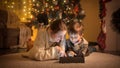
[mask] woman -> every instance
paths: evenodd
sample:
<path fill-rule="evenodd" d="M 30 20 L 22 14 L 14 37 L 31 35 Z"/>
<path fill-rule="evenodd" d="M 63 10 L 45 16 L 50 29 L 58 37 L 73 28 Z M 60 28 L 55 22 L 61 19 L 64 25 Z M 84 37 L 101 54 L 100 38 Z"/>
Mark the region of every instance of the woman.
<path fill-rule="evenodd" d="M 26 57 L 33 59 L 38 60 L 42 60 L 55 59 L 59 59 L 57 58 L 66 56 L 65 53 L 65 49 L 64 42 L 65 44 L 64 37 L 65 36 L 67 29 L 66 31 L 66 26 L 64 22 L 61 20 L 57 20 L 55 21 L 51 24 L 50 25 L 47 29 L 39 29 L 36 39 L 32 48 L 32 49 L 29 50 L 26 55 L 28 56 Z M 60 44 L 54 45 L 52 44 L 58 43 L 60 42 Z"/>

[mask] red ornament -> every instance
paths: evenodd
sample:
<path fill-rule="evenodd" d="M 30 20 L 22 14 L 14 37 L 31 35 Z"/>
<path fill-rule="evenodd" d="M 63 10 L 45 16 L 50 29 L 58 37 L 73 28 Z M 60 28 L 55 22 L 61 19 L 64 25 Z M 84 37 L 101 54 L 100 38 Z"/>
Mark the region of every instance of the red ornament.
<path fill-rule="evenodd" d="M 59 6 L 55 6 L 54 8 L 55 10 L 59 10 Z"/>

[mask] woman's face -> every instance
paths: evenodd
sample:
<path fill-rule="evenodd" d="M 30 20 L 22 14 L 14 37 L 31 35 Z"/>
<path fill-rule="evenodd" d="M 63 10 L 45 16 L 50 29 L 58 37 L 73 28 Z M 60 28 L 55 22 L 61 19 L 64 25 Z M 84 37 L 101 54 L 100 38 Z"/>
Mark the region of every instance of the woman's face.
<path fill-rule="evenodd" d="M 59 31 L 55 34 L 52 42 L 60 42 L 58 41 L 63 40 L 66 33 L 66 30 L 62 30 L 64 31 Z"/>

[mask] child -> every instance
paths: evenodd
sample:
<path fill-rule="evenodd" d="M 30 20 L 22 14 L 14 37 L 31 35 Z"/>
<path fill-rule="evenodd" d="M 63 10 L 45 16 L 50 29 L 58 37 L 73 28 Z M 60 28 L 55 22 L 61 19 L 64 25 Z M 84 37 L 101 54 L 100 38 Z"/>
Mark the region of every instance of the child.
<path fill-rule="evenodd" d="M 74 57 L 77 56 L 75 57 L 79 56 L 78 57 L 82 55 L 85 56 L 88 49 L 88 42 L 84 39 L 83 34 L 83 25 L 80 23 L 82 22 L 80 22 L 76 19 L 77 20 L 73 20 L 69 25 L 68 28 L 68 32 L 69 38 L 66 42 L 66 51 L 68 55 L 69 56 Z"/>

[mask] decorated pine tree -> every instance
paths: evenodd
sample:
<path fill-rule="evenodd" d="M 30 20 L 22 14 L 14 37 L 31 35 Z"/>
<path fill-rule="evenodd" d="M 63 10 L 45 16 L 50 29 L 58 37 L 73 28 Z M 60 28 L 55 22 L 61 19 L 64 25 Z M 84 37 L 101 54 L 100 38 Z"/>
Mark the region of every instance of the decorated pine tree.
<path fill-rule="evenodd" d="M 76 18 L 80 21 L 81 21 L 83 20 L 85 16 L 85 12 L 84 11 L 81 7 L 80 0 L 33 0 L 32 10 L 31 12 L 34 17 L 38 19 L 36 20 L 40 23 L 44 23 L 46 25 L 53 21 L 57 19 L 62 19 L 62 20 L 66 22 L 64 23 L 68 23 L 75 18 Z"/>

